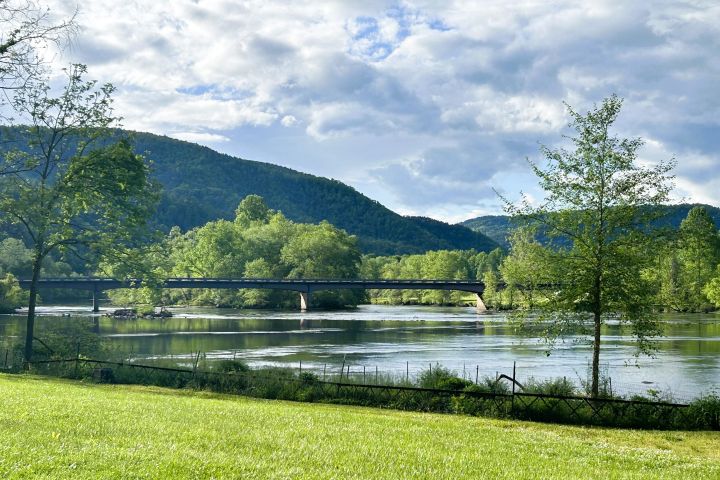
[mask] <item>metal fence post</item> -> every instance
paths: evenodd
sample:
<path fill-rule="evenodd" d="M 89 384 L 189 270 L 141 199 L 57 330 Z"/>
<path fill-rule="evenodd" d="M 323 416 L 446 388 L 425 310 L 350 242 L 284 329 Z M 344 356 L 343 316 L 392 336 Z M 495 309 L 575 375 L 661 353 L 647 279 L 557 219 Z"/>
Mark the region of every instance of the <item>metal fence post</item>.
<path fill-rule="evenodd" d="M 513 365 L 513 378 L 512 387 L 511 408 L 511 414 L 514 414 L 515 393 L 516 379 L 516 363 L 514 360 Z"/>
<path fill-rule="evenodd" d="M 76 351 L 75 370 L 75 377 L 77 378 L 79 373 L 79 369 L 80 349 L 80 343 L 78 340 L 76 347 Z"/>

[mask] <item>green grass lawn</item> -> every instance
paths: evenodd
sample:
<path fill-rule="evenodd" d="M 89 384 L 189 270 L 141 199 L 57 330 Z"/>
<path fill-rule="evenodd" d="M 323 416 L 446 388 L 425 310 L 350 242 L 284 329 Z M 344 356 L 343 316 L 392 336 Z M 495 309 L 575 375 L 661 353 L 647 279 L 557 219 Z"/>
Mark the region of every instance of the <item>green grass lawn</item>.
<path fill-rule="evenodd" d="M 367 408 L 271 401 L 149 387 L 97 385 L 33 377 L 0 375 L 0 478 L 364 478 L 513 478 L 607 478 L 720 479 L 720 432 L 655 432 L 572 427 L 434 414 L 411 413 Z"/>

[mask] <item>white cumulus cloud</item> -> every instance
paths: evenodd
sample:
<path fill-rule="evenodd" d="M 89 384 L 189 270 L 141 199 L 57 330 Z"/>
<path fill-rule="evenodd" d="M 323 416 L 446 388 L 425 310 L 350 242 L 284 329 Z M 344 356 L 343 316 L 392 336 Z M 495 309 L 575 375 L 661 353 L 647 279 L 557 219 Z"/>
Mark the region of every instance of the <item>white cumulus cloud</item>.
<path fill-rule="evenodd" d="M 720 3 L 683 1 L 621 2 L 616 0 L 540 2 L 499 2 L 463 0 L 333 1 L 127 0 L 78 0 L 80 33 L 69 50 L 54 58 L 58 66 L 74 61 L 87 63 L 94 78 L 117 85 L 116 106 L 125 126 L 207 143 L 221 150 L 344 180 L 379 197 L 398 210 L 453 219 L 499 206 L 491 186 L 509 192 L 532 189 L 524 157 L 538 158 L 538 143 L 558 145 L 568 120 L 563 101 L 582 111 L 614 92 L 627 99 L 617 127 L 620 134 L 648 138 L 645 156 L 677 157 L 678 189 L 686 199 L 720 204 L 720 194 L 709 179 L 720 177 L 720 59 Z M 69 14 L 76 6 L 62 0 L 51 0 L 50 6 L 55 15 Z"/>

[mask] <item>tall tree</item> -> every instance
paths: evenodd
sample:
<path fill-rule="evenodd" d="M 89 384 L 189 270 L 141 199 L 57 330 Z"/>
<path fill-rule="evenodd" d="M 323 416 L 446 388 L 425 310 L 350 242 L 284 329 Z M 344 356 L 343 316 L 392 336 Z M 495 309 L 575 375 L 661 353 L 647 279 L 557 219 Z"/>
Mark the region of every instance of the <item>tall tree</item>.
<path fill-rule="evenodd" d="M 148 179 L 148 167 L 143 158 L 135 154 L 127 140 L 111 138 L 111 128 L 116 121 L 111 108 L 112 85 L 97 86 L 95 82 L 82 80 L 87 69 L 82 65 L 75 65 L 67 71 L 67 84 L 58 96 L 53 96 L 48 84 L 35 84 L 21 90 L 14 100 L 14 109 L 29 126 L 19 135 L 11 140 L 2 159 L 5 165 L 23 165 L 22 171 L 0 176 L 0 213 L 21 228 L 32 251 L 32 281 L 30 287 L 24 356 L 27 362 L 32 358 L 37 287 L 43 260 L 55 250 L 85 254 L 118 252 L 122 246 L 131 244 L 140 237 L 156 197 L 154 187 Z"/>
<path fill-rule="evenodd" d="M 658 213 L 656 209 L 640 208 L 665 202 L 672 187 L 673 161 L 662 162 L 653 167 L 642 167 L 637 164 L 637 153 L 643 142 L 638 138 L 619 138 L 610 131 L 621 109 L 622 100 L 614 95 L 583 115 L 567 106 L 575 136 L 569 137 L 574 150 L 541 148 L 547 162 L 544 166 L 530 162 L 542 188 L 546 193 L 546 199 L 540 207 L 535 207 L 525 200 L 518 206 L 506 204 L 509 212 L 541 227 L 553 241 L 552 255 L 545 256 L 559 274 L 560 284 L 554 290 L 550 301 L 544 304 L 546 318 L 558 325 L 591 325 L 592 361 L 591 395 L 598 396 L 602 325 L 610 317 L 616 317 L 630 325 L 640 352 L 648 353 L 653 347 L 652 337 L 659 334 L 659 326 L 652 308 L 653 290 L 640 273 L 649 265 L 652 253 L 653 238 L 646 227 Z"/>

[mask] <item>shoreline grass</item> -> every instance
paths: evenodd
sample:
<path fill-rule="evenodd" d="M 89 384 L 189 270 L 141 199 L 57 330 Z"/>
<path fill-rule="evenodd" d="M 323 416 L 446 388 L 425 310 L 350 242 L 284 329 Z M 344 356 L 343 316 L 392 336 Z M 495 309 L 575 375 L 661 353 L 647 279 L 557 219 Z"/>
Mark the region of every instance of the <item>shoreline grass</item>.
<path fill-rule="evenodd" d="M 0 444 L 0 478 L 486 478 L 720 478 L 720 435 L 716 432 L 656 432 L 549 425 L 526 422 L 386 410 L 371 408 L 270 401 L 210 393 L 137 386 L 100 385 L 30 376 L 0 375 L 0 426 L 3 440 Z"/>

